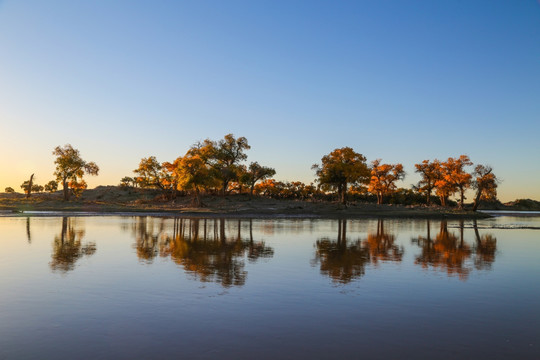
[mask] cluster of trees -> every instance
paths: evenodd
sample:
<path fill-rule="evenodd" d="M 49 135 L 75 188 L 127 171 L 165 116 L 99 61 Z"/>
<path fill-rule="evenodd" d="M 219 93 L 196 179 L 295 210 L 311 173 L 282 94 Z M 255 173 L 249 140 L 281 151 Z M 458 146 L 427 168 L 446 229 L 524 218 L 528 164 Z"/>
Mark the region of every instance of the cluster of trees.
<path fill-rule="evenodd" d="M 57 191 L 58 189 L 58 183 L 54 180 L 49 181 L 48 183 L 43 186 L 44 185 L 39 185 L 35 183 L 30 184 L 29 180 L 22 182 L 21 187 L 22 190 L 23 188 L 24 193 L 28 195 L 32 193 L 40 193 L 45 191 L 46 192 L 53 193 Z M 12 188 L 8 188 L 12 191 L 9 191 L 7 187 L 5 192 L 15 192 Z"/>
<path fill-rule="evenodd" d="M 299 199 L 326 199 L 330 193 L 337 194 L 339 201 L 346 205 L 348 195 L 370 201 L 373 196 L 380 205 L 386 200 L 397 201 L 424 195 L 426 204 L 431 205 L 433 193 L 443 206 L 448 206 L 451 196 L 458 195 L 458 206 L 463 209 L 466 191 L 471 188 L 476 190 L 473 209 L 477 209 L 480 200 L 495 200 L 497 192 L 498 180 L 491 167 L 477 164 L 471 173 L 466 170 L 474 165 L 467 155 L 445 160 L 425 160 L 415 165 L 415 172 L 420 173 L 421 179 L 411 190 L 396 187 L 399 180 L 403 180 L 406 174 L 402 164 L 385 164 L 378 158 L 368 165 L 364 156 L 349 147 L 339 148 L 322 157 L 321 163 L 311 166 L 317 176 L 316 184 L 305 184 L 301 182 L 282 182 L 271 178 L 277 173 L 273 168 L 261 165 L 257 162 L 245 163 L 247 159 L 246 151 L 250 149 L 247 139 L 229 134 L 217 141 L 207 139 L 192 146 L 185 154 L 170 162 L 159 162 L 153 155 L 141 160 L 132 177 L 127 176 L 121 179 L 120 185 L 124 187 L 152 188 L 161 190 L 169 200 L 181 193 L 192 193 L 194 206 L 201 206 L 201 193 L 213 194 L 246 193 L 276 198 Z M 68 144 L 63 147 L 58 146 L 54 150 L 56 168 L 54 174 L 57 178 L 42 186 L 33 183 L 33 175 L 20 186 L 29 197 L 32 192 L 57 192 L 58 184 L 62 184 L 64 200 L 69 200 L 71 194 L 78 196 L 87 186 L 83 175 L 98 175 L 99 167 L 93 162 L 88 162 L 82 159 L 78 150 Z M 14 192 L 14 188 L 8 187 L 5 192 Z"/>
<path fill-rule="evenodd" d="M 457 193 L 459 196 L 459 207 L 463 209 L 466 190 L 472 188 L 476 189 L 476 193 L 473 206 L 473 210 L 477 209 L 480 200 L 494 200 L 497 194 L 498 178 L 493 174 L 493 169 L 489 166 L 479 164 L 475 166 L 473 173 L 468 173 L 465 168 L 473 165 L 468 156 L 462 155 L 457 158 L 450 158 L 446 161 L 440 161 L 436 159 L 432 161 L 426 160 L 419 164 L 415 164 L 416 172 L 420 174 L 422 178 L 415 188 L 421 193 L 425 193 L 427 204 L 430 204 L 431 194 L 434 191 L 439 198 L 442 205 L 446 207 L 449 197 Z"/>
<path fill-rule="evenodd" d="M 380 159 L 372 161 L 371 166 L 367 165 L 365 157 L 347 146 L 340 149 L 336 149 L 322 158 L 322 165 L 316 164 L 312 167 L 316 172 L 319 184 L 323 189 L 337 191 L 343 204 L 345 204 L 347 193 L 350 189 L 356 192 L 368 192 L 377 196 L 377 203 L 382 204 L 385 197 L 394 193 L 398 190 L 396 182 L 404 179 L 405 173 L 402 164 L 383 164 Z M 415 171 L 421 175 L 421 179 L 414 189 L 420 193 L 425 194 L 427 204 L 431 204 L 431 195 L 433 190 L 439 198 L 442 206 L 447 206 L 449 197 L 459 193 L 459 207 L 463 208 L 466 189 L 475 188 L 476 192 L 473 210 L 477 210 L 479 199 L 496 199 L 498 181 L 491 167 L 479 164 L 474 169 L 472 173 L 466 172 L 466 167 L 473 165 L 468 156 L 462 155 L 456 159 L 451 157 L 446 161 L 441 161 L 436 159 L 432 161 L 427 160 L 415 165 Z"/>
<path fill-rule="evenodd" d="M 248 189 L 252 195 L 257 182 L 266 179 L 275 175 L 275 169 L 263 166 L 256 162 L 252 162 L 248 165 L 242 164 L 247 158 L 246 151 L 250 149 L 247 139 L 243 137 L 236 138 L 233 134 L 229 134 L 217 142 L 209 139 L 197 143 L 188 150 L 185 155 L 179 157 L 173 161 L 160 163 L 154 156 L 141 159 L 138 168 L 134 170 L 135 177 L 124 177 L 121 181 L 121 186 L 130 186 L 144 188 L 154 188 L 162 190 L 166 195 L 172 198 L 176 197 L 179 192 L 191 192 L 193 196 L 193 206 L 201 206 L 200 194 L 204 192 L 209 193 L 220 193 L 224 195 L 235 189 Z"/>

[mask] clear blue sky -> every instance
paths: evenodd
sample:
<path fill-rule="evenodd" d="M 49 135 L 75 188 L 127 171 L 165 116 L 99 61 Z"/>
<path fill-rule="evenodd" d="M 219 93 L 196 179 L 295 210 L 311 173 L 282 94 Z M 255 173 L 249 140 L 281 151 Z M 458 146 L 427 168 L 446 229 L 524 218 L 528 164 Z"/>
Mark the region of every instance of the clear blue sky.
<path fill-rule="evenodd" d="M 491 164 L 502 181 L 498 195 L 503 201 L 527 197 L 540 199 L 540 2 L 531 0 L 373 1 L 27 1 L 0 1 L 0 190 L 7 186 L 17 187 L 34 171 L 40 185 L 52 179 L 54 146 L 70 143 L 81 151 L 82 157 L 101 166 L 100 176 L 87 179 L 89 185 L 118 184 L 121 177 L 130 175 L 142 157 L 154 155 L 161 161 L 170 161 L 181 155 L 195 142 L 206 138 L 217 139 L 228 133 L 247 137 L 251 146 L 248 160 L 276 167 L 278 180 L 313 181 L 311 166 L 336 147 L 350 146 L 371 160 L 378 158 L 391 163 L 402 162 L 408 174 L 403 185 L 408 186 L 418 180 L 413 165 L 422 160 L 468 154 L 475 163 Z"/>

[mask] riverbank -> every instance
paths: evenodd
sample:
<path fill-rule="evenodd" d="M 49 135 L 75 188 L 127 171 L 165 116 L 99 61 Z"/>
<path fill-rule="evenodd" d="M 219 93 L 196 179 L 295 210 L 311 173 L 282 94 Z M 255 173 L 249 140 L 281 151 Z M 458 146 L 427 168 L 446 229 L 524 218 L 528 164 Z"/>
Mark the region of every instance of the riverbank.
<path fill-rule="evenodd" d="M 202 198 L 204 206 L 197 208 L 191 207 L 191 197 L 184 196 L 168 201 L 156 199 L 152 194 L 143 196 L 119 191 L 99 192 L 88 190 L 81 199 L 64 202 L 59 194 L 34 194 L 28 200 L 21 194 L 0 194 L 0 216 L 29 216 L 112 215 L 146 214 L 170 216 L 197 217 L 290 218 L 397 218 L 470 219 L 491 217 L 489 214 L 438 207 L 389 205 L 380 205 L 364 203 L 352 203 L 345 206 L 336 203 L 293 200 L 282 200 L 257 197 L 250 199 L 248 195 L 214 196 L 206 196 Z"/>

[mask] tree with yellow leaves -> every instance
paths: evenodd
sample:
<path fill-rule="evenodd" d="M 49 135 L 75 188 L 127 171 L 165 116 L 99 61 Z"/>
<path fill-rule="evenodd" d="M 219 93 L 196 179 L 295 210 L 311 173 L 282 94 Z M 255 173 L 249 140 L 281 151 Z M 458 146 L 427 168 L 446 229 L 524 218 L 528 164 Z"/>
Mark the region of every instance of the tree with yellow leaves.
<path fill-rule="evenodd" d="M 395 183 L 399 180 L 404 179 L 405 175 L 402 164 L 381 164 L 381 159 L 377 159 L 372 162 L 371 171 L 371 177 L 368 189 L 369 192 L 377 195 L 377 204 L 383 204 L 383 196 L 391 193 L 395 191 L 396 187 Z"/>
<path fill-rule="evenodd" d="M 178 158 L 175 162 L 177 166 L 174 171 L 174 173 L 177 178 L 179 188 L 192 191 L 194 196 L 192 202 L 192 206 L 199 207 L 203 205 L 200 196 L 201 188 L 219 185 L 218 181 L 214 175 L 213 169 L 208 164 L 201 150 L 202 148 L 201 144 L 197 144 L 188 150 L 184 157 Z"/>
<path fill-rule="evenodd" d="M 86 185 L 82 178 L 85 174 L 94 175 L 98 175 L 99 167 L 93 162 L 87 162 L 82 159 L 78 150 L 73 148 L 69 143 L 63 147 L 58 146 L 54 149 L 53 153 L 56 157 L 55 161 L 56 167 L 54 174 L 57 181 L 62 183 L 63 187 L 64 201 L 69 200 L 70 194 L 70 188 L 69 184 L 76 185 L 75 191 L 82 191 L 83 187 L 82 184 Z"/>
<path fill-rule="evenodd" d="M 366 159 L 362 154 L 356 153 L 351 147 L 343 147 L 345 148 L 336 149 L 327 155 L 323 156 L 321 165 L 315 163 L 311 168 L 316 171 L 319 185 L 324 189 L 337 190 L 338 195 L 341 203 L 345 205 L 347 192 L 349 185 L 363 184 L 369 182 L 369 170 L 366 163 Z"/>

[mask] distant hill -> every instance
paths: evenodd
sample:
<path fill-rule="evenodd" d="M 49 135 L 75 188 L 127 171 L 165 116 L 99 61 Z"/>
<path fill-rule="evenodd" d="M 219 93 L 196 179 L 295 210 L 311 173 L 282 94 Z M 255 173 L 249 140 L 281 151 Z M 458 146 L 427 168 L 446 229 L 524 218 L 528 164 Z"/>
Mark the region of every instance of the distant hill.
<path fill-rule="evenodd" d="M 512 210 L 523 211 L 540 211 L 540 201 L 538 201 L 530 199 L 519 199 L 514 201 L 503 204 L 507 207 L 511 208 Z"/>

